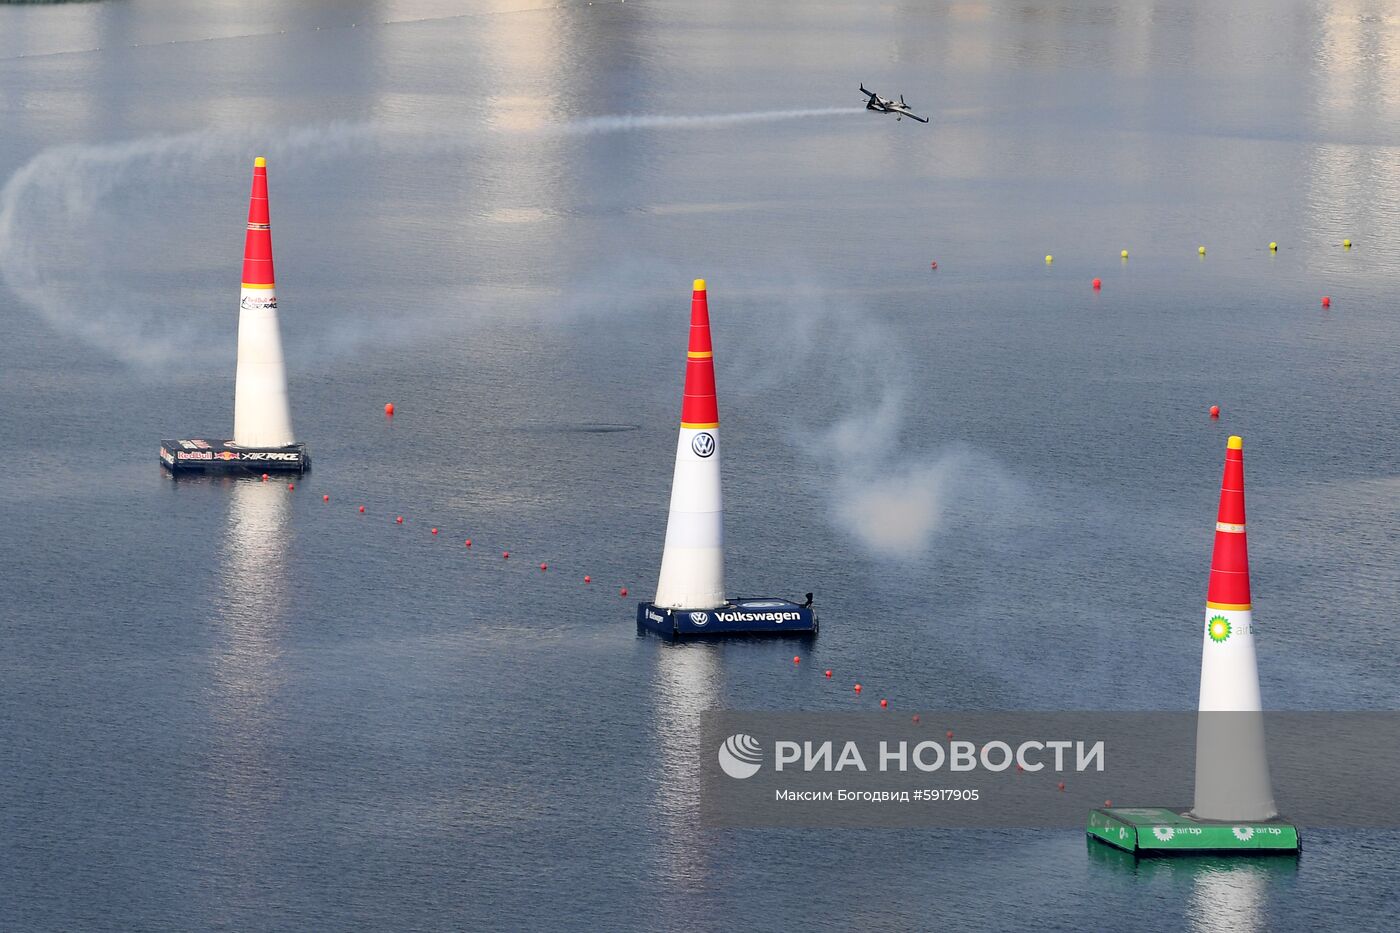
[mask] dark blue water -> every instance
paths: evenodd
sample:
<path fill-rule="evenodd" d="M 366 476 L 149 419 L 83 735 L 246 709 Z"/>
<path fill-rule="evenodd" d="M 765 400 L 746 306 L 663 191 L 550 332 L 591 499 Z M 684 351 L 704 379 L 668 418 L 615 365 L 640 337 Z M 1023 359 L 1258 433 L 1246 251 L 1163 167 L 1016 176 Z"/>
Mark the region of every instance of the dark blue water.
<path fill-rule="evenodd" d="M 1080 832 L 706 831 L 696 818 L 697 713 L 708 708 L 846 710 L 889 698 L 894 709 L 1176 709 L 1194 704 L 1211 519 L 1226 435 L 1244 435 L 1264 702 L 1280 709 L 1396 708 L 1400 425 L 1393 396 L 1400 224 L 1400 26 L 1387 4 L 1126 2 L 869 4 L 403 3 L 94 3 L 0 8 L 0 459 L 0 520 L 0 927 L 7 929 L 934 928 L 1362 929 L 1393 923 L 1397 835 L 1309 831 L 1297 862 L 1128 864 L 1087 849 Z M 792 644 L 757 642 L 672 648 L 634 636 L 633 599 L 651 595 L 664 532 L 691 278 L 709 279 L 724 432 L 729 588 L 736 593 L 817 594 L 824 630 L 794 669 Z M 155 464 L 158 438 L 230 428 L 239 259 L 250 161 L 266 154 L 294 419 L 316 469 L 298 484 L 169 480 Z M 858 110 L 859 81 L 930 114 L 926 128 Z"/>

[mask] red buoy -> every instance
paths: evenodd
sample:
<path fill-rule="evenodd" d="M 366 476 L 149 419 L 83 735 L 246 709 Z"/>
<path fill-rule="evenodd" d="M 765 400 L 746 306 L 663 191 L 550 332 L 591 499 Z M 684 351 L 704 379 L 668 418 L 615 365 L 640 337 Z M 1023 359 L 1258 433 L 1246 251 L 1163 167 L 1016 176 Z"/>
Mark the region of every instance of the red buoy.
<path fill-rule="evenodd" d="M 946 732 L 946 738 L 951 739 L 953 738 L 954 733 L 951 729 Z"/>
<path fill-rule="evenodd" d="M 365 506 L 361 505 L 360 505 L 358 509 L 358 510 L 361 514 L 365 512 Z"/>
<path fill-rule="evenodd" d="M 464 540 L 464 547 L 470 548 L 472 546 L 472 542 L 470 538 Z"/>
<path fill-rule="evenodd" d="M 585 575 L 582 581 L 586 584 L 591 584 L 591 576 Z"/>
<path fill-rule="evenodd" d="M 546 571 L 547 569 L 547 564 L 542 562 L 539 566 L 540 571 Z"/>
<path fill-rule="evenodd" d="M 1101 279 L 1096 277 L 1092 281 L 1092 288 L 1096 290 L 1101 289 Z"/>
<path fill-rule="evenodd" d="M 1110 800 L 1105 800 L 1104 802 L 1104 806 L 1107 807 L 1111 807 L 1112 805 L 1112 801 Z"/>
<path fill-rule="evenodd" d="M 1324 308 L 1330 308 L 1331 301 L 1329 296 L 1323 296 L 1321 300 L 1321 306 Z"/>
<path fill-rule="evenodd" d="M 387 417 L 393 417 L 395 410 L 393 403 L 386 403 L 384 407 L 384 412 Z"/>
<path fill-rule="evenodd" d="M 396 523 L 401 524 L 402 524 L 404 520 L 402 516 L 401 515 L 396 517 Z"/>
<path fill-rule="evenodd" d="M 508 551 L 503 551 L 503 559 L 508 559 L 510 555 Z"/>
<path fill-rule="evenodd" d="M 434 527 L 430 529 L 432 535 L 437 535 L 438 533 L 438 528 Z"/>
<path fill-rule="evenodd" d="M 883 708 L 885 708 L 889 705 L 887 699 L 882 698 L 879 705 Z"/>
<path fill-rule="evenodd" d="M 1062 781 L 1058 783 L 1058 790 L 1063 791 L 1065 790 L 1065 782 Z"/>
<path fill-rule="evenodd" d="M 920 717 L 917 713 L 912 716 L 912 722 L 916 724 L 920 723 Z"/>
<path fill-rule="evenodd" d="M 294 490 L 295 487 L 293 483 L 289 483 L 287 488 L 290 490 Z"/>
<path fill-rule="evenodd" d="M 855 693 L 859 694 L 862 689 L 862 684 L 856 683 L 853 688 Z"/>
<path fill-rule="evenodd" d="M 833 676 L 833 670 L 827 669 L 824 673 L 825 677 L 829 679 Z"/>
<path fill-rule="evenodd" d="M 269 475 L 265 473 L 261 475 L 261 481 L 266 482 L 269 480 Z"/>
<path fill-rule="evenodd" d="M 938 269 L 938 264 L 935 260 L 930 263 L 930 267 L 933 271 Z"/>
<path fill-rule="evenodd" d="M 795 665 L 800 664 L 800 656 L 794 656 L 791 662 Z"/>
<path fill-rule="evenodd" d="M 323 494 L 323 502 L 328 502 L 329 500 L 329 495 L 327 494 Z"/>
<path fill-rule="evenodd" d="M 628 591 L 626 587 L 620 588 L 620 596 L 625 598 L 628 594 Z"/>
<path fill-rule="evenodd" d="M 1219 418 L 1220 414 L 1220 407 L 1217 405 L 1212 405 L 1209 410 L 1209 414 L 1211 418 Z"/>

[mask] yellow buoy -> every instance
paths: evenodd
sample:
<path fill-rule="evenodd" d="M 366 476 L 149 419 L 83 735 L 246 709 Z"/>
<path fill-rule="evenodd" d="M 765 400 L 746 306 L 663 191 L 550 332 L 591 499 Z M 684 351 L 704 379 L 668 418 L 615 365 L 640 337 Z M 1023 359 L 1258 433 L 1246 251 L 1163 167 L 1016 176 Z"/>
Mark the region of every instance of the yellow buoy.
<path fill-rule="evenodd" d="M 1127 259 L 1129 256 L 1128 250 L 1124 249 L 1120 253 L 1121 259 Z"/>
<path fill-rule="evenodd" d="M 1198 254 L 1202 256 L 1206 255 L 1206 246 L 1202 245 L 1198 247 Z"/>
<path fill-rule="evenodd" d="M 1269 247 L 1270 251 L 1277 251 L 1278 246 L 1277 242 L 1270 242 Z"/>
<path fill-rule="evenodd" d="M 1053 256 L 1048 254 L 1045 257 L 1045 261 L 1048 265 L 1053 262 Z"/>
<path fill-rule="evenodd" d="M 1351 239 L 1343 239 L 1342 244 L 1344 249 L 1350 249 L 1352 245 Z"/>

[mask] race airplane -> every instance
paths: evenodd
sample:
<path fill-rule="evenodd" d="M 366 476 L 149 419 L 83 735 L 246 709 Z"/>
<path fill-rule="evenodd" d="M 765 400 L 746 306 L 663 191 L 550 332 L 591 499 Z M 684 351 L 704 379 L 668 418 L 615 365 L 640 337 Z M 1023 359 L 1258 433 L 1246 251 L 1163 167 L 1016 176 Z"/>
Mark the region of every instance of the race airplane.
<path fill-rule="evenodd" d="M 877 112 L 896 115 L 898 120 L 902 120 L 903 116 L 908 116 L 912 119 L 925 124 L 929 122 L 928 118 L 921 117 L 913 113 L 909 106 L 905 103 L 902 94 L 897 102 L 884 98 L 873 92 L 866 90 L 862 83 L 859 90 L 870 98 L 866 104 L 866 109 Z"/>

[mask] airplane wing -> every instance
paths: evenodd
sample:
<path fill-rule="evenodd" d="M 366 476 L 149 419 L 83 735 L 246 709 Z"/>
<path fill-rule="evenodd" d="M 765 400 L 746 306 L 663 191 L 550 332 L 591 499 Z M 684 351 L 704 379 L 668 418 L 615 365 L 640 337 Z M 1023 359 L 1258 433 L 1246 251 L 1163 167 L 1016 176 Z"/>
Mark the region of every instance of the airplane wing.
<path fill-rule="evenodd" d="M 904 114 L 908 116 L 912 119 L 925 124 L 929 123 L 929 118 L 920 117 L 915 114 L 911 112 L 907 112 Z"/>

